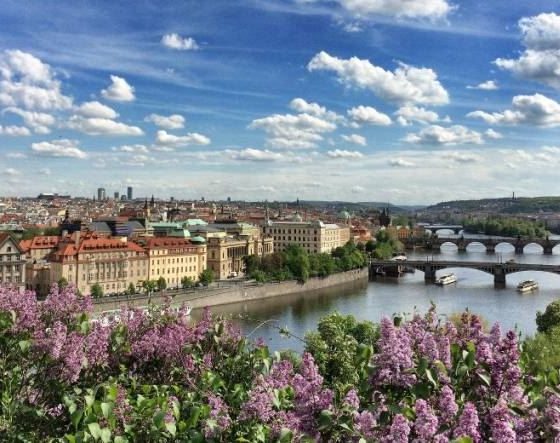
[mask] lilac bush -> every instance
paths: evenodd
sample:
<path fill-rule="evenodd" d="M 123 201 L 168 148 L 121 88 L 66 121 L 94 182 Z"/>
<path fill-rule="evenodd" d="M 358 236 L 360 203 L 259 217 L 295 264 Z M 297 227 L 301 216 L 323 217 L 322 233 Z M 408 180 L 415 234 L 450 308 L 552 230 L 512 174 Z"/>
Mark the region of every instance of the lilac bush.
<path fill-rule="evenodd" d="M 131 308 L 123 309 L 119 319 L 93 321 L 91 299 L 77 295 L 71 286 L 61 290 L 55 286 L 44 302 L 37 302 L 34 294 L 0 287 L 0 435 L 23 441 L 115 441 L 306 442 L 481 442 L 554 441 L 560 439 L 560 399 L 557 373 L 529 373 L 522 364 L 520 344 L 512 331 L 503 334 L 497 324 L 486 334 L 478 317 L 465 313 L 457 324 L 439 321 L 434 308 L 424 316 L 416 315 L 409 321 L 385 318 L 380 322 L 379 339 L 353 346 L 356 356 L 343 355 L 347 380 L 332 380 L 321 371 L 312 354 L 306 351 L 297 359 L 271 355 L 265 345 L 249 343 L 231 323 L 205 312 L 199 322 L 192 321 L 184 309 L 174 310 L 167 306 L 153 306 L 148 312 Z M 347 372 L 352 358 L 357 372 Z"/>

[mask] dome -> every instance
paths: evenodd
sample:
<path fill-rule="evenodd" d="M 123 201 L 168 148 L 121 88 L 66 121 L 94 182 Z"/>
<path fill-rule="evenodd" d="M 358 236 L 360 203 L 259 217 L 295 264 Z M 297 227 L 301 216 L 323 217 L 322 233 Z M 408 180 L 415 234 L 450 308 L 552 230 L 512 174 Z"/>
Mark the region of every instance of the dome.
<path fill-rule="evenodd" d="M 202 237 L 200 236 L 196 236 L 190 239 L 194 243 L 204 243 L 207 241 Z"/>
<path fill-rule="evenodd" d="M 351 217 L 349 212 L 345 210 L 342 210 L 338 215 L 339 219 L 344 220 L 349 220 L 350 218 Z"/>
<path fill-rule="evenodd" d="M 296 212 L 292 218 L 293 221 L 298 222 L 302 222 L 303 220 L 302 216 L 297 212 Z"/>

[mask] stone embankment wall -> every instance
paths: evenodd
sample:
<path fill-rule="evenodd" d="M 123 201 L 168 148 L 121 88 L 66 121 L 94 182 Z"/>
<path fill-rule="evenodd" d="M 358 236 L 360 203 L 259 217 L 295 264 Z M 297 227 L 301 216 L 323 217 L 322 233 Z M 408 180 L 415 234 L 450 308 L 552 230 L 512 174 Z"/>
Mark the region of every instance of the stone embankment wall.
<path fill-rule="evenodd" d="M 231 282 L 217 283 L 208 288 L 199 288 L 191 290 L 166 291 L 162 293 L 155 293 L 149 297 L 145 295 L 139 296 L 102 298 L 94 301 L 94 312 L 99 313 L 119 309 L 126 306 L 137 307 L 146 307 L 149 303 L 158 304 L 163 303 L 166 297 L 172 297 L 172 306 L 179 306 L 184 303 L 189 305 L 193 308 L 198 308 L 263 299 L 274 297 L 318 291 L 329 288 L 351 286 L 355 284 L 367 284 L 368 278 L 368 267 L 360 269 L 334 274 L 324 278 L 310 278 L 307 282 L 302 284 L 295 281 L 287 281 L 274 283 L 238 282 Z"/>

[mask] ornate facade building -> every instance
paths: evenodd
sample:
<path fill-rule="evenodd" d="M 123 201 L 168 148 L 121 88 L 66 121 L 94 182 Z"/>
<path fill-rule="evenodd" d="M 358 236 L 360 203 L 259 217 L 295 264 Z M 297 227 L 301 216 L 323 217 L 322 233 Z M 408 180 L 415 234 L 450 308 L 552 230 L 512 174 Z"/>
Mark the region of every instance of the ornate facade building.
<path fill-rule="evenodd" d="M 23 289 L 25 286 L 25 263 L 26 263 L 23 250 L 20 247 L 16 240 L 6 233 L 0 233 L 0 284 L 11 285 Z"/>

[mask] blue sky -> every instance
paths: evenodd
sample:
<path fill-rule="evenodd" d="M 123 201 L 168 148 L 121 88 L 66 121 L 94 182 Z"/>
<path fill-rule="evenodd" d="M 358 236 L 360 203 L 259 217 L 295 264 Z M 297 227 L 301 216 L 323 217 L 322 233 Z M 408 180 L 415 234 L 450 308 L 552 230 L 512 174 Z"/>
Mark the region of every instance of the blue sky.
<path fill-rule="evenodd" d="M 42 191 L 91 196 L 100 185 L 110 194 L 132 184 L 136 195 L 183 198 L 283 200 L 308 199 L 361 201 L 376 200 L 405 204 L 506 195 L 558 195 L 560 103 L 560 15 L 555 14 L 553 1 L 534 2 L 426 0 L 250 0 L 97 2 L 75 1 L 26 2 L 5 0 L 0 11 L 0 171 L 4 177 L 1 195 L 34 195 Z"/>

